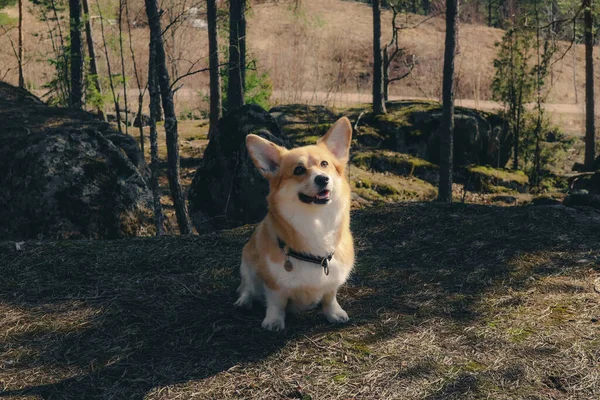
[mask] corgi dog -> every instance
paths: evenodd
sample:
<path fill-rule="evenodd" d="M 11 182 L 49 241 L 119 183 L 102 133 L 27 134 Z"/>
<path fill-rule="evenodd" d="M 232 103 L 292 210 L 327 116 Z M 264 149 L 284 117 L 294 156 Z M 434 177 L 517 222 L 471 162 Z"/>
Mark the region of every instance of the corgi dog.
<path fill-rule="evenodd" d="M 344 172 L 348 161 L 352 134 L 352 128 L 349 120 L 343 116 L 331 128 L 316 144 L 288 150 L 253 134 L 247 136 L 246 145 L 253 162 L 260 172 L 270 182 L 270 192 L 268 196 L 268 214 L 257 227 L 242 252 L 241 270 L 241 283 L 238 289 L 239 297 L 234 306 L 250 308 L 254 300 L 264 300 L 266 304 L 266 315 L 261 326 L 269 331 L 284 330 L 286 311 L 297 312 L 311 308 L 321 303 L 326 319 L 332 323 L 342 323 L 348 321 L 348 316 L 337 301 L 337 289 L 346 281 L 353 267 L 354 261 L 353 239 L 350 230 L 350 187 Z"/>

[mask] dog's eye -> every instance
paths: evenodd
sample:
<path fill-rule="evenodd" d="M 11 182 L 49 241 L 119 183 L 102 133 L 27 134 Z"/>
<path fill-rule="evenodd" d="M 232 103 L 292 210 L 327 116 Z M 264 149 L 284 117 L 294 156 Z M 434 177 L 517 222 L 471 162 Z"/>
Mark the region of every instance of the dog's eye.
<path fill-rule="evenodd" d="M 320 167 L 326 168 L 328 166 L 328 162 L 326 161 L 322 161 L 320 165 L 322 166 Z"/>
<path fill-rule="evenodd" d="M 294 175 L 301 175 L 305 173 L 306 172 L 306 168 L 302 166 L 298 166 L 293 170 Z"/>

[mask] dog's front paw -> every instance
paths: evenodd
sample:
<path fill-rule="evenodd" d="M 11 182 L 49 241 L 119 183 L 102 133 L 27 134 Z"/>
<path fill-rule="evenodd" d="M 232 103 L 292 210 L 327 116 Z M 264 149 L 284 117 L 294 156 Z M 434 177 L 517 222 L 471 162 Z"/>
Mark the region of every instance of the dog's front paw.
<path fill-rule="evenodd" d="M 348 321 L 349 319 L 348 314 L 340 307 L 336 307 L 338 308 L 333 308 L 329 309 L 324 312 L 328 322 L 333 323 L 344 323 Z"/>
<path fill-rule="evenodd" d="M 262 328 L 266 329 L 270 331 L 280 331 L 284 329 L 285 329 L 285 320 L 282 318 L 268 318 L 268 317 L 263 320 L 262 325 L 261 323 Z"/>

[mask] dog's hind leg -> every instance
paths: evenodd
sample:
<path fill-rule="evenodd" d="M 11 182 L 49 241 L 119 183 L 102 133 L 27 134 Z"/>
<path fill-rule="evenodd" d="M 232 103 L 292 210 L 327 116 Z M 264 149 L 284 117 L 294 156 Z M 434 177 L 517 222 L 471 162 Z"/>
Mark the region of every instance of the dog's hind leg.
<path fill-rule="evenodd" d="M 257 288 L 259 285 L 258 279 L 254 266 L 243 259 L 240 266 L 241 279 L 241 283 L 237 289 L 239 296 L 238 300 L 234 304 L 234 306 L 244 308 L 251 308 L 254 300 L 258 297 Z"/>

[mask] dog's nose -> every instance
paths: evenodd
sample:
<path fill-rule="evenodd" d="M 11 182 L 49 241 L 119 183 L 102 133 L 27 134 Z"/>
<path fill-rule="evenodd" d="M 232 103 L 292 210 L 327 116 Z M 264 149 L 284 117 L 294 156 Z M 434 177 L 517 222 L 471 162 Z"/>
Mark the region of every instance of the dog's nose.
<path fill-rule="evenodd" d="M 330 179 L 329 178 L 327 175 L 319 175 L 315 177 L 315 181 L 316 185 L 320 187 L 324 187 L 328 184 Z"/>

